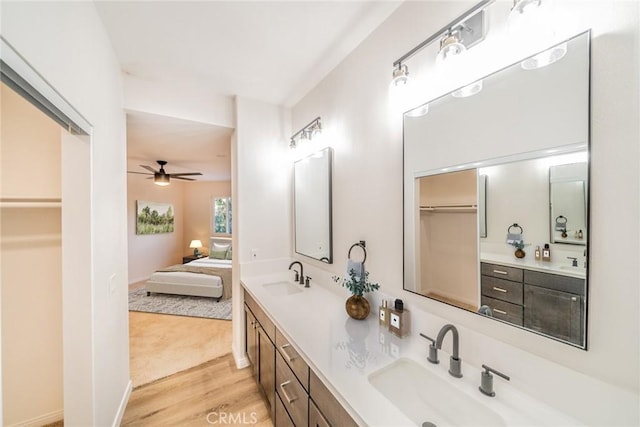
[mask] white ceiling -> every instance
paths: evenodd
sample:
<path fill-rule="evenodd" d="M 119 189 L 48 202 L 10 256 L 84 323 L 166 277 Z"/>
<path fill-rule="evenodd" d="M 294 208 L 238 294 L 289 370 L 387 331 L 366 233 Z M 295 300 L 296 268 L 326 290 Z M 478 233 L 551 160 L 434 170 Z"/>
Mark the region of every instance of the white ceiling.
<path fill-rule="evenodd" d="M 202 93 L 245 97 L 277 105 L 292 106 L 320 81 L 399 6 L 400 1 L 211 1 L 110 1 L 96 0 L 96 6 L 124 72 L 155 83 L 197 89 Z M 166 171 L 200 171 L 206 174 L 200 180 L 230 179 L 230 160 L 227 154 L 225 167 L 218 154 L 229 151 L 229 129 L 156 116 L 128 114 L 128 130 L 129 170 L 139 164 L 152 164 L 158 159 L 170 161 Z"/>
<path fill-rule="evenodd" d="M 162 160 L 169 161 L 164 170 L 168 173 L 200 172 L 204 175 L 193 177 L 199 181 L 219 181 L 230 180 L 231 174 L 230 151 L 230 139 L 233 129 L 168 117 L 136 112 L 127 114 L 127 143 L 128 171 L 141 172 L 147 172 L 139 165 L 148 165 L 157 170 L 159 167 L 155 160 Z M 145 175 L 132 175 L 138 179 L 145 179 Z"/>

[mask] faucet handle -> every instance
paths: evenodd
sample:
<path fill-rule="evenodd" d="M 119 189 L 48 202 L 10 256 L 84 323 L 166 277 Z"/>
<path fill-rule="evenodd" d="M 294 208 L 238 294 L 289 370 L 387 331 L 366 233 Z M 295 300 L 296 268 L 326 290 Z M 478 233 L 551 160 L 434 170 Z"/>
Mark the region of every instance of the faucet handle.
<path fill-rule="evenodd" d="M 429 346 L 429 355 L 427 359 L 430 363 L 437 364 L 439 363 L 438 356 L 438 350 L 436 346 L 436 342 L 433 338 L 429 337 L 422 333 L 418 334 L 424 338 L 430 341 L 431 343 Z"/>
<path fill-rule="evenodd" d="M 573 267 L 577 267 L 578 266 L 578 262 L 576 257 L 568 257 L 566 258 L 572 260 L 572 265 Z"/>
<path fill-rule="evenodd" d="M 313 279 L 309 276 L 306 276 L 305 283 L 305 287 L 308 288 L 310 287 L 310 280 Z"/>
<path fill-rule="evenodd" d="M 484 370 L 481 374 L 481 384 L 478 389 L 484 394 L 490 397 L 494 397 L 495 393 L 493 390 L 493 373 L 506 380 L 509 381 L 510 377 L 488 366 L 483 364 L 482 367 Z"/>

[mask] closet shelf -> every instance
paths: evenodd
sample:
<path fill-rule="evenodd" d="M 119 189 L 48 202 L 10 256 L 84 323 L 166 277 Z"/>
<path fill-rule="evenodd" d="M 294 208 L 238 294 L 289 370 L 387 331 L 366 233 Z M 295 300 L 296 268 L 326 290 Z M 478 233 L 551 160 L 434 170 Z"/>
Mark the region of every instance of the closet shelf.
<path fill-rule="evenodd" d="M 465 213 L 477 212 L 477 205 L 470 204 L 468 205 L 436 205 L 420 206 L 420 212 L 431 212 L 436 213 L 440 212 L 445 213 L 452 213 L 456 212 Z"/>
<path fill-rule="evenodd" d="M 61 199 L 57 198 L 0 198 L 0 208 L 61 208 L 62 203 Z"/>

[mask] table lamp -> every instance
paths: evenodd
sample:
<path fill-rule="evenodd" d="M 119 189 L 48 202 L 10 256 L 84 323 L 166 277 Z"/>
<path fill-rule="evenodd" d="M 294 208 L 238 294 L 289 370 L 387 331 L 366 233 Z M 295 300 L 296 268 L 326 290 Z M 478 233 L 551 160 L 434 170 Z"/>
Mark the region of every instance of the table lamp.
<path fill-rule="evenodd" d="M 194 256 L 197 257 L 199 256 L 199 248 L 202 247 L 202 242 L 199 240 L 192 240 L 189 247 L 194 249 Z"/>

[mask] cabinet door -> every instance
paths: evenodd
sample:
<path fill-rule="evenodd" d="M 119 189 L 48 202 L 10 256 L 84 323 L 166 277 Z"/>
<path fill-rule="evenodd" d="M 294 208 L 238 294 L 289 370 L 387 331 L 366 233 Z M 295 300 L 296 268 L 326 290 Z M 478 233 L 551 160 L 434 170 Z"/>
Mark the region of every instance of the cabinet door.
<path fill-rule="evenodd" d="M 312 400 L 309 400 L 309 427 L 331 427 L 327 420 L 323 416 Z"/>
<path fill-rule="evenodd" d="M 257 370 L 258 366 L 257 361 L 257 342 L 256 327 L 257 325 L 256 320 L 252 313 L 245 304 L 245 350 L 248 358 L 252 366 L 254 376 L 258 375 L 257 374 Z"/>
<path fill-rule="evenodd" d="M 275 427 L 295 427 L 295 425 L 289 416 L 284 406 L 280 397 L 279 397 L 276 392 L 275 401 L 276 406 L 275 411 L 275 419 L 274 423 Z"/>
<path fill-rule="evenodd" d="M 583 344 L 583 298 L 578 295 L 546 288 L 525 284 L 525 290 L 524 301 L 525 305 L 524 314 L 524 327 L 570 342 L 581 345 Z"/>
<path fill-rule="evenodd" d="M 275 347 L 262 327 L 258 327 L 257 331 L 259 358 L 259 370 L 258 374 L 259 382 L 267 398 L 272 414 L 272 420 L 275 407 L 274 403 L 275 378 Z"/>

